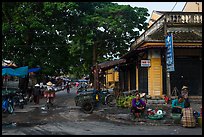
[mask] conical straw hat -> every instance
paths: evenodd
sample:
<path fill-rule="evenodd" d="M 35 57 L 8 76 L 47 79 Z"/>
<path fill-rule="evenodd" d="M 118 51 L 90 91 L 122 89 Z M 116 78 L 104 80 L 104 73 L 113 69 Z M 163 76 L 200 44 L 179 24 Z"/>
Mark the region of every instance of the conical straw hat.
<path fill-rule="evenodd" d="M 52 86 L 52 82 L 49 81 L 47 84 L 47 86 Z"/>
<path fill-rule="evenodd" d="M 188 89 L 188 87 L 187 86 L 183 86 L 182 89 L 183 90 L 184 89 Z"/>

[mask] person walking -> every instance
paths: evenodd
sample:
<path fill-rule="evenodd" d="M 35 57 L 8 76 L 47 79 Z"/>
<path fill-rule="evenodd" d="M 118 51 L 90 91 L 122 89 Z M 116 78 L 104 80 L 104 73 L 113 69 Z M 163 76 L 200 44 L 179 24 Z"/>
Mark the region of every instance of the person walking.
<path fill-rule="evenodd" d="M 70 92 L 69 82 L 66 82 L 66 87 L 67 93 L 71 93 Z"/>
<path fill-rule="evenodd" d="M 36 84 L 34 90 L 33 89 L 34 102 L 35 104 L 39 104 L 40 94 L 41 94 L 40 85 L 38 84 Z"/>

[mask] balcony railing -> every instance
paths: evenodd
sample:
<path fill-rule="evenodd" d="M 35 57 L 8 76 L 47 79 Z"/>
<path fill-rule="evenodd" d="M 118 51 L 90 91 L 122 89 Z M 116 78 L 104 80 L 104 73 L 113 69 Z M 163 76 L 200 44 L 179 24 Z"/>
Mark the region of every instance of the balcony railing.
<path fill-rule="evenodd" d="M 152 34 L 160 28 L 162 28 L 164 25 L 164 23 L 171 24 L 190 24 L 188 25 L 202 24 L 202 13 L 194 12 L 161 12 L 163 15 L 156 21 L 150 26 L 150 28 L 143 33 L 142 34 L 133 44 L 132 48 L 139 46 L 137 45 L 148 38 L 148 36 Z"/>
<path fill-rule="evenodd" d="M 167 24 L 168 23 L 182 23 L 186 24 L 188 23 L 193 24 L 191 23 L 196 24 L 198 24 L 196 23 L 202 24 L 202 13 L 198 13 L 184 12 L 178 12 L 174 13 L 174 12 L 172 13 L 166 13 L 165 15 Z"/>

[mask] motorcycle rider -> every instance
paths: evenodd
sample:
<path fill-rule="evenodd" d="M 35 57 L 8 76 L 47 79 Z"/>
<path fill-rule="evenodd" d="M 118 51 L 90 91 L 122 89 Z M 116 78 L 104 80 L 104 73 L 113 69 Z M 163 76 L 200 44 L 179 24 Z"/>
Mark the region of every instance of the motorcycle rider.
<path fill-rule="evenodd" d="M 45 97 L 47 97 L 48 101 L 47 99 L 47 103 L 49 103 L 53 105 L 53 103 L 55 95 L 55 91 L 52 86 L 53 86 L 52 82 L 49 81 L 47 84 L 47 88 L 44 93 L 45 93 Z"/>

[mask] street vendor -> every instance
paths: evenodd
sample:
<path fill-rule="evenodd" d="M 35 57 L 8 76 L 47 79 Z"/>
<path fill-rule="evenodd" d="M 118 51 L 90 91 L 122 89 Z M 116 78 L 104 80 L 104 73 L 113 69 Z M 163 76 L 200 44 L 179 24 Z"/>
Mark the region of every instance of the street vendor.
<path fill-rule="evenodd" d="M 184 98 L 184 107 L 186 108 L 190 107 L 190 102 L 188 97 L 189 91 L 188 87 L 187 86 L 183 86 L 181 90 L 181 94 Z"/>
<path fill-rule="evenodd" d="M 177 113 L 181 114 L 182 110 L 183 107 L 184 109 L 184 98 L 181 94 L 180 96 L 179 94 L 178 99 L 174 99 L 172 102 L 172 113 Z"/>
<path fill-rule="evenodd" d="M 141 116 L 142 113 L 144 113 L 146 105 L 146 104 L 140 97 L 140 95 L 137 91 L 136 96 L 137 97 L 133 98 L 132 103 L 131 111 L 136 118 L 137 116 L 137 118 Z"/>

